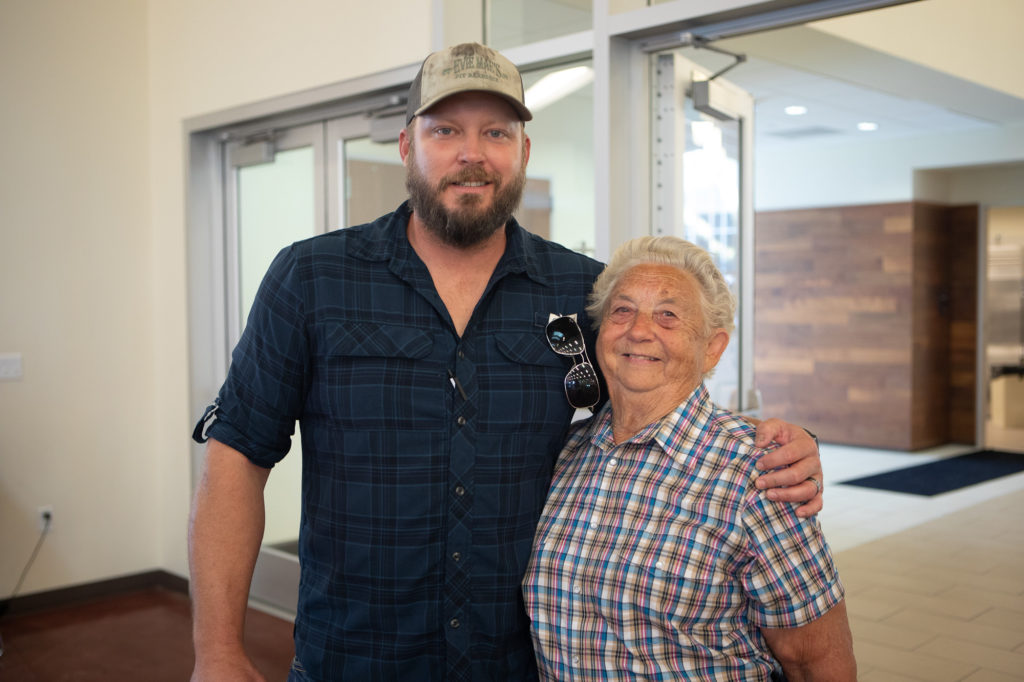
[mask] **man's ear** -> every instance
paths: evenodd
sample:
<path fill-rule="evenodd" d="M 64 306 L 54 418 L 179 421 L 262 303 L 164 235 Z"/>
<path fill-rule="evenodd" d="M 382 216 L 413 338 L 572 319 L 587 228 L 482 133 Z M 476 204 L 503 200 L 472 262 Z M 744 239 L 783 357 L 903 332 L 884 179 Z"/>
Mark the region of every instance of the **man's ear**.
<path fill-rule="evenodd" d="M 399 151 L 403 166 L 407 165 L 407 159 L 411 143 L 411 139 L 409 135 L 409 129 L 412 126 L 401 129 L 399 137 Z M 416 125 L 414 121 L 412 125 Z"/>

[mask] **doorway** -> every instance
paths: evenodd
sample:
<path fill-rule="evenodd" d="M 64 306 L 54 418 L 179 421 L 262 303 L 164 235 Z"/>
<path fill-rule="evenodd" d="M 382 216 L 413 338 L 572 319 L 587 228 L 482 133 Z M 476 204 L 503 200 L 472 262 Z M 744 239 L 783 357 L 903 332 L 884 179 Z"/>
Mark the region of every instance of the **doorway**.
<path fill-rule="evenodd" d="M 985 448 L 1024 453 L 1024 304 L 1024 207 L 989 207 L 986 220 L 986 237 L 983 368 L 985 402 L 984 429 Z"/>

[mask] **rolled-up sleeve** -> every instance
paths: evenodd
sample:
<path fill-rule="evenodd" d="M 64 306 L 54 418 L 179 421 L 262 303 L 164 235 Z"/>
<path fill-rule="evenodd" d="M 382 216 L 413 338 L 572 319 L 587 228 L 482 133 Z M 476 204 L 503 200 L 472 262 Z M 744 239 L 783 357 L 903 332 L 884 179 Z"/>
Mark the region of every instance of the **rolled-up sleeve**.
<path fill-rule="evenodd" d="M 218 395 L 216 417 L 206 430 L 206 435 L 235 448 L 257 465 L 271 467 L 288 453 L 296 422 L 301 414 L 307 389 L 310 363 L 302 280 L 293 247 L 287 247 L 277 255 L 260 285 L 244 330 L 234 351 L 225 381 Z"/>

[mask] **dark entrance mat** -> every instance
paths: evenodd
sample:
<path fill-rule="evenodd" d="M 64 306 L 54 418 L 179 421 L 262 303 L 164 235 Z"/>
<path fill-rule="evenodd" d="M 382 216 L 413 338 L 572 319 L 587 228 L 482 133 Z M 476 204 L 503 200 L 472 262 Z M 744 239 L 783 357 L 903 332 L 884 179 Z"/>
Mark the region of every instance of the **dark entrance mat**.
<path fill-rule="evenodd" d="M 1019 472 L 1024 470 L 1024 454 L 1020 454 L 990 450 L 982 450 L 976 452 L 931 462 L 911 467 L 840 482 L 844 485 L 851 485 L 917 495 L 932 496 Z"/>

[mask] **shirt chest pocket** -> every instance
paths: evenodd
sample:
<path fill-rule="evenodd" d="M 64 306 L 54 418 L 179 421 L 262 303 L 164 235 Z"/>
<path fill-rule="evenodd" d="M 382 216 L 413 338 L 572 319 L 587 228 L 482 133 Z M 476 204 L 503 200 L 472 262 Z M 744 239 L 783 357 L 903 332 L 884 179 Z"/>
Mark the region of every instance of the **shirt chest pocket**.
<path fill-rule="evenodd" d="M 415 328 L 369 322 L 348 322 L 334 327 L 324 341 L 325 351 L 317 357 L 319 382 L 314 386 L 325 408 L 326 417 L 348 428 L 367 429 L 397 425 L 413 428 L 428 422 L 434 429 L 444 406 L 445 373 L 439 363 L 430 361 L 434 341 L 430 334 Z"/>
<path fill-rule="evenodd" d="M 729 535 L 716 528 L 700 524 L 670 524 L 669 528 L 639 544 L 629 556 L 633 600 L 639 609 L 676 618 L 692 614 L 704 600 L 729 592 L 733 586 L 732 570 L 734 562 L 741 558 L 734 553 Z"/>
<path fill-rule="evenodd" d="M 550 349 L 543 337 L 543 327 L 531 333 L 495 333 L 496 361 L 489 366 L 489 372 L 478 374 L 480 388 L 498 424 L 506 420 L 509 428 L 519 429 L 528 424 L 548 424 L 563 429 L 572 410 L 568 404 L 564 390 L 564 378 L 570 366 L 570 362 Z"/>

